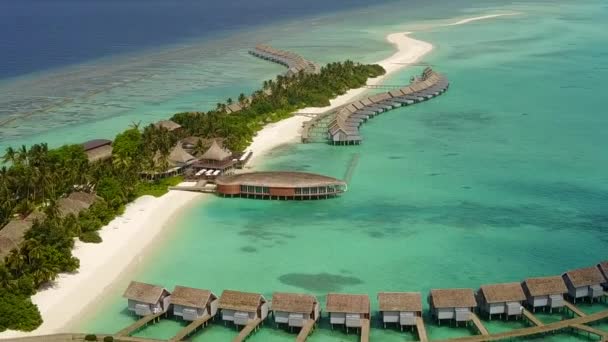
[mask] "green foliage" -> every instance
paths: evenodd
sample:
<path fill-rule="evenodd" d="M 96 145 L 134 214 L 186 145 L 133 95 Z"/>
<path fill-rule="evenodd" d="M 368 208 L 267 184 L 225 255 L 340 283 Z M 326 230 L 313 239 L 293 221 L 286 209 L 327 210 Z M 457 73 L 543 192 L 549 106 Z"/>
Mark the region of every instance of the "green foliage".
<path fill-rule="evenodd" d="M 153 182 L 142 182 L 137 185 L 135 192 L 135 196 L 140 197 L 145 195 L 149 195 L 159 197 L 167 193 L 168 191 L 168 187 L 177 185 L 183 181 L 183 177 L 178 176 L 167 178 Z"/>
<path fill-rule="evenodd" d="M 7 329 L 25 331 L 31 331 L 37 328 L 42 323 L 42 319 L 38 309 L 27 296 L 20 295 L 12 293 L 6 289 L 0 287 L 0 332 Z"/>
<path fill-rule="evenodd" d="M 90 231 L 88 232 L 84 232 L 80 234 L 79 238 L 82 242 L 89 243 L 101 243 L 102 239 L 96 231 Z"/>
<path fill-rule="evenodd" d="M 85 336 L 84 340 L 87 341 L 97 341 L 97 336 L 93 334 L 89 334 Z"/>

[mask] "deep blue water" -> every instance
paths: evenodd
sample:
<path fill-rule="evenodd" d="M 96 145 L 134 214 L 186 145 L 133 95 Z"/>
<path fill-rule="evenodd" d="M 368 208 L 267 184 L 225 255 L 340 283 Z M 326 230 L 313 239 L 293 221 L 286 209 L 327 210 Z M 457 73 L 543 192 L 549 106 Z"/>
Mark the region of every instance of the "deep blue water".
<path fill-rule="evenodd" d="M 369 0 L 318 0 L 296 1 L 274 0 L 230 0 L 226 1 L 204 0 L 32 0 L 0 0 L 0 79 L 16 76 L 81 62 L 102 57 L 175 43 L 184 40 L 209 36 L 222 32 L 265 24 L 274 21 L 368 5 Z M 393 0 L 375 0 L 374 4 Z"/>

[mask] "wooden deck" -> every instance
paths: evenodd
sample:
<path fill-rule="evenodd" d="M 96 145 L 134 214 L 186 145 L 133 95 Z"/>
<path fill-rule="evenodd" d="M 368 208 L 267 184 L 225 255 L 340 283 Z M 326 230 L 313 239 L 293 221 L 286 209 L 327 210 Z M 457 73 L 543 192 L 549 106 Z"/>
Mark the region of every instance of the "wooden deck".
<path fill-rule="evenodd" d="M 608 332 L 593 328 L 593 327 L 588 326 L 581 324 L 573 324 L 571 327 L 582 331 L 591 334 L 597 335 L 600 339 L 604 340 L 608 339 Z"/>
<path fill-rule="evenodd" d="M 481 335 L 442 340 L 446 342 L 475 342 L 496 341 L 515 338 L 544 334 L 551 332 L 554 332 L 575 326 L 597 321 L 608 319 L 608 310 L 581 317 L 579 317 L 543 325 L 544 326 L 538 326 L 513 330 L 497 334 L 489 335 Z"/>
<path fill-rule="evenodd" d="M 193 321 L 187 326 L 181 330 L 172 338 L 168 341 L 181 341 L 206 323 L 214 317 L 212 316 L 206 316 L 206 317 Z"/>
<path fill-rule="evenodd" d="M 420 342 L 428 342 L 428 338 L 426 330 L 423 319 L 422 317 L 417 317 L 416 320 L 416 328 L 418 333 L 419 339 Z"/>
<path fill-rule="evenodd" d="M 535 316 L 529 311 L 526 309 L 525 308 L 522 312 L 523 316 L 530 322 L 534 325 L 537 326 L 543 326 L 544 324 Z"/>
<path fill-rule="evenodd" d="M 474 324 L 481 335 L 489 335 L 489 333 L 479 318 L 475 313 L 471 313 L 471 319 L 473 323 Z"/>
<path fill-rule="evenodd" d="M 254 320 L 249 323 L 242 329 L 238 335 L 238 336 L 233 339 L 233 342 L 240 342 L 245 340 L 259 325 L 262 321 L 260 318 Z"/>
<path fill-rule="evenodd" d="M 583 317 L 587 315 L 573 304 L 569 302 L 565 301 L 565 307 L 567 308 L 575 314 L 579 316 L 579 317 Z"/>
<path fill-rule="evenodd" d="M 361 332 L 360 341 L 363 342 L 369 342 L 370 328 L 370 323 L 369 319 L 361 319 Z"/>
<path fill-rule="evenodd" d="M 300 331 L 296 338 L 296 342 L 302 342 L 306 341 L 306 340 L 314 328 L 316 322 L 312 319 L 308 319 L 303 326 Z"/>
<path fill-rule="evenodd" d="M 159 318 L 167 312 L 161 312 L 161 313 L 145 316 L 140 319 L 131 325 L 119 331 L 115 336 L 121 337 L 128 336 L 132 333 L 158 318 Z"/>

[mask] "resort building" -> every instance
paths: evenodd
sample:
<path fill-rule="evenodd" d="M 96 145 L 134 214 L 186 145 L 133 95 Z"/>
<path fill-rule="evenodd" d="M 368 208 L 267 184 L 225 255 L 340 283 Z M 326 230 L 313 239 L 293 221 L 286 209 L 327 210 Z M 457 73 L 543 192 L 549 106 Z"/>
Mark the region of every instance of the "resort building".
<path fill-rule="evenodd" d="M 384 292 L 378 294 L 379 310 L 381 314 L 384 326 L 386 329 L 387 323 L 394 323 L 401 327 L 402 331 L 404 326 L 416 326 L 417 317 L 422 317 L 422 305 L 421 294 L 417 292 Z"/>
<path fill-rule="evenodd" d="M 253 321 L 258 320 L 264 320 L 268 315 L 269 309 L 269 305 L 265 298 L 261 294 L 244 292 L 229 290 L 224 290 L 219 300 L 219 307 L 221 310 L 221 317 L 224 322 L 232 322 L 238 326 L 244 326 Z"/>
<path fill-rule="evenodd" d="M 171 132 L 179 130 L 183 127 L 182 126 L 175 122 L 170 120 L 163 120 L 158 122 L 157 122 L 153 125 L 157 128 L 163 128 Z"/>
<path fill-rule="evenodd" d="M 492 315 L 504 315 L 507 319 L 512 316 L 521 316 L 523 312 L 523 308 L 522 303 L 527 299 L 520 283 L 505 283 L 503 284 L 499 284 L 485 285 L 481 286 L 477 296 L 480 309 L 491 319 Z"/>
<path fill-rule="evenodd" d="M 592 300 L 600 297 L 604 295 L 602 284 L 606 282 L 606 281 L 599 268 L 595 266 L 592 267 L 582 268 L 566 272 L 562 276 L 567 287 L 569 296 L 576 302 L 576 299 L 588 297 Z"/>
<path fill-rule="evenodd" d="M 166 167 L 166 170 L 160 172 L 154 171 L 142 172 L 141 175 L 144 179 L 155 180 L 178 175 L 182 173 L 197 160 L 196 158 L 187 152 L 182 146 L 182 144 L 178 143 L 171 150 L 168 156 L 165 159 L 158 150 L 154 157 L 154 163 L 157 167 L 162 169 Z"/>
<path fill-rule="evenodd" d="M 85 152 L 90 163 L 91 162 L 106 160 L 112 157 L 112 141 L 105 139 L 94 139 L 96 140 L 91 140 L 84 143 L 82 145 Z"/>
<path fill-rule="evenodd" d="M 173 307 L 173 315 L 181 317 L 186 321 L 193 321 L 207 317 L 214 317 L 217 313 L 219 301 L 217 296 L 210 291 L 181 286 L 176 286 L 171 296 L 170 301 Z"/>
<path fill-rule="evenodd" d="M 334 325 L 344 325 L 348 332 L 348 328 L 362 328 L 363 324 L 362 320 L 369 320 L 370 316 L 370 303 L 368 295 L 330 293 L 327 295 L 326 302 L 326 310 L 329 314 L 331 326 L 333 330 Z"/>
<path fill-rule="evenodd" d="M 217 190 L 218 195 L 228 197 L 240 197 L 264 199 L 298 200 L 317 199 L 325 199 L 337 196 L 347 190 L 347 186 L 345 182 L 337 179 L 316 174 L 300 172 L 253 172 L 224 176 L 216 178 Z"/>
<path fill-rule="evenodd" d="M 315 296 L 306 294 L 284 293 L 274 293 L 272 297 L 271 307 L 276 325 L 285 324 L 289 327 L 295 327 L 302 328 L 309 320 L 318 321 L 320 314 L 320 306 Z"/>
<path fill-rule="evenodd" d="M 550 276 L 546 277 L 528 278 L 522 283 L 522 287 L 527 299 L 528 306 L 535 312 L 538 307 L 549 307 L 551 311 L 555 308 L 560 308 L 564 307 L 564 294 L 569 292 L 561 276 Z"/>
<path fill-rule="evenodd" d="M 433 289 L 430 293 L 428 299 L 430 306 L 431 315 L 436 318 L 439 323 L 444 319 L 453 320 L 457 322 L 467 322 L 472 320 L 472 316 L 473 310 L 477 305 L 474 293 L 472 289 Z"/>
<path fill-rule="evenodd" d="M 166 312 L 169 308 L 171 293 L 163 287 L 158 286 L 134 281 L 132 281 L 122 296 L 128 299 L 128 310 L 139 316 L 144 316 Z"/>
<path fill-rule="evenodd" d="M 606 261 L 599 263 L 597 266 L 600 270 L 605 279 L 605 283 L 604 281 L 603 286 L 605 289 L 608 289 L 608 261 Z"/>
<path fill-rule="evenodd" d="M 215 176 L 232 173 L 232 171 L 238 163 L 238 159 L 234 158 L 232 152 L 226 148 L 220 145 L 218 141 L 214 139 L 208 149 L 202 154 L 198 160 L 193 166 L 197 172 L 204 169 L 208 171 L 219 171 Z"/>

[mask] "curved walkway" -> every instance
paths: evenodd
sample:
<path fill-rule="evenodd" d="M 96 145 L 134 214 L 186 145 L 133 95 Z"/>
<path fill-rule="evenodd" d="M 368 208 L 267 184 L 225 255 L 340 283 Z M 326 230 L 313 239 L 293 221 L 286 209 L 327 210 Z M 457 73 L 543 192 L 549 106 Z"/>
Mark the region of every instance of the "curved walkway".
<path fill-rule="evenodd" d="M 257 57 L 277 63 L 286 66 L 288 69 L 286 76 L 292 76 L 298 74 L 301 70 L 305 73 L 316 73 L 320 72 L 320 67 L 316 64 L 295 53 L 283 50 L 276 49 L 270 46 L 259 44 L 254 49 L 249 51 L 249 53 Z"/>
<path fill-rule="evenodd" d="M 448 80 L 442 75 L 434 71 L 430 68 L 426 68 L 420 77 L 415 78 L 409 86 L 383 93 L 378 94 L 362 100 L 353 102 L 343 107 L 337 111 L 335 117 L 330 123 L 328 127 L 328 136 L 330 143 L 337 145 L 346 145 L 359 144 L 362 140 L 359 131 L 359 127 L 369 119 L 381 113 L 392 109 L 417 103 L 428 100 L 445 92 L 449 86 Z"/>

